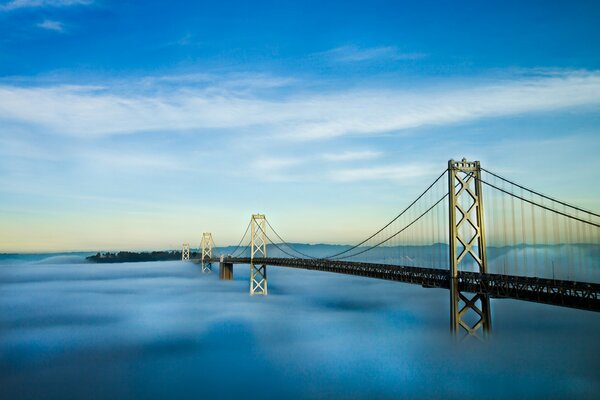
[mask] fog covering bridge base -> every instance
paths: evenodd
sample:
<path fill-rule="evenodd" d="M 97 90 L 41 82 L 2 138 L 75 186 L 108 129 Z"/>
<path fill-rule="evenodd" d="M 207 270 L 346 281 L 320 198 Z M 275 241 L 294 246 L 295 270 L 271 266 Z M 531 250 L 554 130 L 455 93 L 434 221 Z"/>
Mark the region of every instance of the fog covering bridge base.
<path fill-rule="evenodd" d="M 501 298 L 522 300 L 566 307 L 600 312 L 600 284 L 578 282 L 496 274 L 459 271 L 457 279 L 460 292 L 488 294 L 491 298 Z M 450 271 L 439 269 L 345 261 L 335 261 L 319 259 L 310 260 L 285 258 L 255 258 L 254 262 L 258 264 L 321 271 L 389 280 L 420 285 L 427 288 L 437 288 L 450 289 Z M 219 264 L 227 268 L 236 264 L 250 264 L 251 258 L 226 258 Z M 220 262 L 219 258 L 213 258 L 211 262 Z"/>

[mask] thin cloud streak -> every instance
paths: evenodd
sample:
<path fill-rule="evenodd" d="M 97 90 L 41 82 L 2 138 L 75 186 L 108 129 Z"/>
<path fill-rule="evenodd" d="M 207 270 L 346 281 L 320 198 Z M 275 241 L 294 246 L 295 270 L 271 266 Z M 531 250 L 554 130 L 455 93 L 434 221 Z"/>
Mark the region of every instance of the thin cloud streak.
<path fill-rule="evenodd" d="M 404 53 L 399 51 L 396 47 L 390 46 L 367 48 L 361 48 L 350 45 L 338 47 L 318 54 L 337 62 L 360 62 L 378 60 L 416 60 L 424 58 L 426 54 L 420 53 Z"/>
<path fill-rule="evenodd" d="M 321 155 L 321 158 L 327 161 L 338 162 L 354 161 L 363 160 L 368 160 L 378 158 L 383 154 L 381 152 L 375 151 L 366 150 L 364 151 L 347 151 L 335 153 L 326 153 Z"/>
<path fill-rule="evenodd" d="M 368 150 L 363 151 L 342 151 L 307 155 L 300 157 L 296 156 L 284 157 L 262 156 L 255 160 L 250 166 L 250 172 L 252 176 L 262 181 L 277 182 L 292 182 L 311 181 L 315 179 L 315 169 L 319 171 L 318 175 L 320 180 L 333 181 L 340 181 L 335 177 L 335 173 L 331 173 L 327 172 L 332 164 L 337 165 L 341 163 L 371 160 L 381 157 L 384 153 Z"/>
<path fill-rule="evenodd" d="M 311 140 L 333 138 L 346 135 L 364 135 L 385 133 L 432 125 L 449 125 L 493 117 L 502 117 L 600 104 L 600 72 L 577 72 L 532 78 L 507 80 L 485 84 L 461 81 L 461 86 L 443 89 L 430 87 L 415 89 L 367 89 L 343 90 L 284 97 L 249 89 L 245 91 L 228 89 L 226 82 L 215 88 L 158 90 L 154 93 L 147 93 L 147 88 L 133 89 L 129 94 L 95 88 L 88 90 L 81 86 L 25 87 L 5 84 L 0 86 L 0 120 L 17 121 L 36 126 L 53 133 L 83 137 L 138 133 L 146 131 L 208 130 L 221 129 L 255 129 L 268 136 L 299 140 Z"/>
<path fill-rule="evenodd" d="M 194 170 L 186 166 L 181 159 L 159 154 L 143 153 L 138 151 L 122 152 L 118 152 L 86 151 L 80 157 L 83 165 L 92 165 L 103 170 L 114 170 L 123 172 L 128 171 L 141 172 L 154 174 L 165 171 L 179 171 Z"/>
<path fill-rule="evenodd" d="M 209 73 L 205 72 L 203 73 L 190 73 L 175 75 L 146 76 L 140 79 L 140 82 L 147 87 L 153 87 L 166 84 L 176 87 L 207 87 L 217 91 L 221 89 L 232 91 L 238 90 L 259 89 L 271 89 L 289 86 L 298 82 L 295 78 L 273 76 L 268 74 L 244 73 L 227 74 L 224 78 L 223 74 Z M 128 80 L 122 84 L 129 86 L 131 85 L 131 80 Z"/>
<path fill-rule="evenodd" d="M 37 23 L 37 27 L 47 30 L 50 30 L 58 32 L 63 32 L 64 30 L 64 24 L 58 21 L 48 20 L 44 20 L 44 21 L 38 24 Z"/>
<path fill-rule="evenodd" d="M 54 7 L 62 7 L 78 5 L 88 5 L 92 3 L 92 0 L 13 0 L 3 5 L 0 5 L 0 11 L 8 11 L 25 8 L 31 8 Z"/>
<path fill-rule="evenodd" d="M 360 168 L 353 168 L 334 170 L 329 172 L 329 177 L 332 181 L 343 182 L 374 181 L 396 181 L 405 182 L 412 179 L 420 178 L 426 176 L 430 176 L 439 170 L 439 166 L 427 164 L 413 164 L 399 165 L 395 164 L 393 165 L 388 165 Z"/>
<path fill-rule="evenodd" d="M 254 162 L 253 166 L 259 170 L 269 171 L 274 170 L 279 170 L 298 165 L 303 163 L 307 160 L 296 158 L 283 158 L 269 157 L 267 158 L 260 158 Z"/>

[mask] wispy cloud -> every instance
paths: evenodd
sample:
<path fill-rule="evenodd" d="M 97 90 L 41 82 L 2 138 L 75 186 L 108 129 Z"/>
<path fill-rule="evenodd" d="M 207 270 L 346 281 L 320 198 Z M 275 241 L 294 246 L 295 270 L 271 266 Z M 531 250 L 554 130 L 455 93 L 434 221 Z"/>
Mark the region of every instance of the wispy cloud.
<path fill-rule="evenodd" d="M 306 93 L 289 97 L 274 96 L 261 90 L 232 88 L 225 82 L 216 87 L 189 89 L 157 90 L 148 94 L 148 88 L 137 89 L 133 86 L 126 92 L 95 87 L 89 89 L 79 86 L 26 87 L 6 84 L 0 86 L 0 119 L 18 121 L 41 127 L 46 131 L 83 137 L 156 131 L 194 130 L 199 133 L 216 129 L 250 129 L 267 135 L 297 140 L 308 140 L 332 138 L 347 135 L 366 135 L 400 131 L 423 126 L 462 123 L 484 118 L 509 116 L 535 112 L 546 112 L 575 107 L 583 107 L 600 104 L 600 71 L 564 73 L 550 76 L 508 79 L 486 83 L 462 81 L 450 87 L 420 87 L 416 89 L 357 89 Z"/>
<path fill-rule="evenodd" d="M 334 153 L 326 153 L 321 155 L 321 158 L 328 161 L 340 162 L 347 161 L 353 161 L 374 159 L 381 156 L 383 153 L 376 151 L 365 150 L 363 151 L 345 151 Z"/>
<path fill-rule="evenodd" d="M 91 4 L 94 0 L 12 0 L 7 3 L 0 6 L 0 11 L 7 11 L 24 8 L 52 7 L 61 7 L 79 5 L 86 5 Z"/>
<path fill-rule="evenodd" d="M 383 165 L 371 167 L 342 169 L 334 170 L 329 172 L 329 178 L 334 181 L 343 182 L 370 181 L 384 180 L 401 181 L 407 181 L 413 179 L 431 175 L 439 170 L 439 166 L 424 164 L 409 164 L 405 165 Z"/>
<path fill-rule="evenodd" d="M 342 162 L 371 160 L 380 157 L 383 153 L 369 150 L 359 151 L 342 151 L 336 152 L 320 153 L 286 157 L 279 155 L 261 156 L 250 165 L 250 172 L 256 178 L 267 181 L 290 182 L 295 182 L 305 180 L 314 180 L 314 170 L 322 171 L 319 174 L 319 179 L 324 180 L 339 180 L 337 179 L 332 179 L 332 176 L 322 172 L 327 170 L 333 165 L 338 166 Z"/>
<path fill-rule="evenodd" d="M 289 158 L 267 157 L 261 157 L 255 161 L 253 165 L 257 169 L 266 171 L 286 169 L 286 168 L 302 164 L 305 160 L 298 158 Z"/>
<path fill-rule="evenodd" d="M 279 157 L 275 155 L 273 156 L 261 156 L 252 162 L 242 173 L 251 175 L 253 180 L 272 182 L 291 182 L 298 181 L 300 177 L 298 173 L 294 168 L 306 163 L 307 159 L 296 157 Z"/>
<path fill-rule="evenodd" d="M 64 30 L 64 24 L 58 21 L 49 20 L 45 20 L 42 22 L 37 24 L 38 27 L 43 29 L 55 31 L 59 32 L 63 32 Z"/>
<path fill-rule="evenodd" d="M 387 46 L 367 48 L 361 48 L 351 45 L 338 47 L 321 53 L 318 53 L 337 62 L 360 62 L 374 60 L 417 60 L 425 57 L 425 54 L 421 53 L 407 53 L 399 51 L 395 46 Z"/>
<path fill-rule="evenodd" d="M 213 93 L 223 90 L 236 91 L 245 91 L 255 89 L 271 89 L 284 87 L 292 85 L 299 81 L 293 78 L 287 77 L 273 76 L 269 74 L 259 73 L 232 73 L 227 75 L 204 72 L 197 72 L 173 75 L 145 76 L 139 80 L 146 86 L 167 84 L 175 86 L 185 86 L 188 90 L 192 85 L 210 88 Z M 131 86 L 130 79 L 126 85 Z"/>
<path fill-rule="evenodd" d="M 27 138 L 27 132 L 22 130 L 8 129 L 2 133 L 9 136 L 4 136 L 0 135 L 0 154 L 4 160 L 8 159 L 17 158 L 32 160 L 39 160 L 52 161 L 59 160 L 60 156 L 47 148 L 34 142 L 31 138 Z"/>
<path fill-rule="evenodd" d="M 128 152 L 111 150 L 110 152 L 106 151 L 93 151 L 88 150 L 79 155 L 82 161 L 81 165 L 91 165 L 103 169 L 116 170 L 125 173 L 130 171 L 137 172 L 141 171 L 145 173 L 150 172 L 154 174 L 158 171 L 184 171 L 189 169 L 182 160 L 168 155 L 160 154 L 147 153 L 137 150 Z"/>

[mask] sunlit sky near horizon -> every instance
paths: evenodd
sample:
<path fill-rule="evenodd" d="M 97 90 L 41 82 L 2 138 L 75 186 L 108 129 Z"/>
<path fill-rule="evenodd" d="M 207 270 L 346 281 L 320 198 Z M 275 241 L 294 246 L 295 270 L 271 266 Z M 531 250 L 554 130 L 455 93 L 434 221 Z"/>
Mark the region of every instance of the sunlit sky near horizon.
<path fill-rule="evenodd" d="M 487 168 L 533 188 L 589 209 L 600 211 L 600 3 L 596 1 L 479 1 L 183 2 L 83 0 L 0 0 L 0 252 L 15 252 L 178 248 L 183 241 L 197 244 L 203 231 L 211 231 L 218 245 L 237 244 L 253 211 L 264 213 L 287 240 L 299 242 L 354 243 L 389 220 L 442 172 L 450 158 L 477 159 Z"/>

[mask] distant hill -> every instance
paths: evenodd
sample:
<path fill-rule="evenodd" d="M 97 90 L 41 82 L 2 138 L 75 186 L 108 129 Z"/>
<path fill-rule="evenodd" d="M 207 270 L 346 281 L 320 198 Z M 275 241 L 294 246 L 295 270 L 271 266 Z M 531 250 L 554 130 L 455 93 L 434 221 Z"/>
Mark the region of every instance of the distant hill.
<path fill-rule="evenodd" d="M 99 253 L 98 254 L 86 257 L 87 261 L 98 263 L 112 263 L 135 262 L 180 260 L 182 256 L 181 251 L 171 251 L 134 252 L 124 251 L 112 253 L 111 252 Z M 193 258 L 197 256 L 197 253 L 191 252 L 189 257 Z"/>

